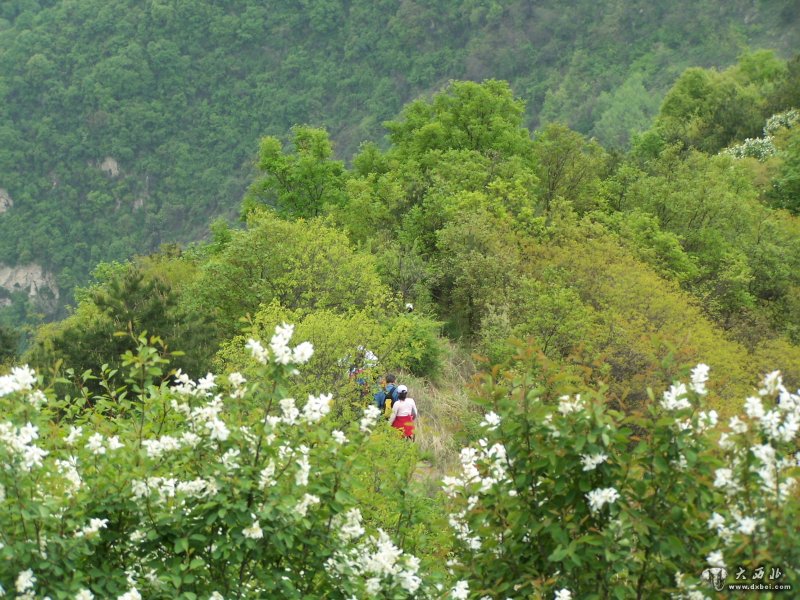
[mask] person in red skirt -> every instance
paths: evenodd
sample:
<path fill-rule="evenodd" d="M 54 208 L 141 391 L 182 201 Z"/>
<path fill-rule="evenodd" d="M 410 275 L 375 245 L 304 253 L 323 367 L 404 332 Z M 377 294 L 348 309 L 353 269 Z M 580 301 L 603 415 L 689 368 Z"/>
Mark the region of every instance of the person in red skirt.
<path fill-rule="evenodd" d="M 398 386 L 398 399 L 392 405 L 392 413 L 389 421 L 390 425 L 402 431 L 405 438 L 413 440 L 414 436 L 415 421 L 418 415 L 417 408 L 415 402 L 412 398 L 408 398 L 408 388 L 404 385 Z"/>

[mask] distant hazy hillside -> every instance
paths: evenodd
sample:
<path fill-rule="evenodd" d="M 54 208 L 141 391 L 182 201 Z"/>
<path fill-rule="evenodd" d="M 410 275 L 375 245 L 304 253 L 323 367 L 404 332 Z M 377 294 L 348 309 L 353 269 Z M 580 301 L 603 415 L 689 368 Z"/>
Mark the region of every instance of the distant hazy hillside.
<path fill-rule="evenodd" d="M 170 241 L 184 241 L 201 236 L 211 216 L 235 213 L 261 135 L 285 135 L 292 123 L 308 123 L 329 128 L 340 156 L 349 158 L 362 139 L 381 139 L 382 125 L 410 98 L 439 89 L 448 79 L 508 78 L 516 95 L 526 101 L 529 125 L 558 119 L 610 146 L 625 146 L 631 130 L 643 129 L 655 113 L 665 90 L 687 65 L 728 65 L 746 47 L 772 47 L 785 54 L 800 46 L 797 2 L 679 0 L 670 3 L 634 0 L 515 1 L 463 0 L 300 0 L 283 2 L 183 0 L 5 0 L 0 8 L 0 263 L 43 273 L 33 287 L 58 286 L 48 296 L 64 299 L 98 261 L 123 258 Z M 0 292 L 0 304 L 21 318 L 31 286 Z"/>

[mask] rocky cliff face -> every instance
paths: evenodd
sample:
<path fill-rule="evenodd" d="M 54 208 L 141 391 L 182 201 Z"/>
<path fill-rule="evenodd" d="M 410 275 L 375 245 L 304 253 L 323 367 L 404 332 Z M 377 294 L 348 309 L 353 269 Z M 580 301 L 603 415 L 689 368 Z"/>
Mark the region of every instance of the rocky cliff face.
<path fill-rule="evenodd" d="M 13 201 L 10 195 L 6 189 L 0 188 L 0 214 L 4 213 L 13 206 Z"/>
<path fill-rule="evenodd" d="M 52 273 L 47 272 L 39 265 L 35 263 L 25 265 L 11 266 L 0 264 L 0 288 L 4 288 L 8 293 L 23 292 L 41 308 L 49 313 L 58 307 L 59 290 Z M 8 298 L 1 298 L 0 304 L 8 304 Z"/>

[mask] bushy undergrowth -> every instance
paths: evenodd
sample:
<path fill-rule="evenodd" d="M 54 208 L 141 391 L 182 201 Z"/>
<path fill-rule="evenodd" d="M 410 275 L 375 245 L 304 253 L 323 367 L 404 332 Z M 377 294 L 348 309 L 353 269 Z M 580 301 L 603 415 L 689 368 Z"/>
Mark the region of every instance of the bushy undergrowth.
<path fill-rule="evenodd" d="M 35 373 L 23 366 L 0 378 L 0 403 L 6 416 L 0 427 L 0 533 L 0 586 L 20 598 L 118 598 L 454 598 L 705 598 L 701 575 L 707 568 L 780 568 L 783 584 L 796 582 L 800 567 L 800 548 L 794 530 L 800 514 L 797 485 L 800 396 L 787 391 L 777 371 L 766 376 L 758 392 L 745 400 L 745 415 L 720 423 L 717 413 L 704 407 L 710 370 L 702 363 L 692 370 L 689 384 L 678 382 L 634 414 L 610 410 L 602 391 L 558 397 L 540 383 L 534 351 L 521 352 L 507 371 L 497 367 L 484 372 L 476 393 L 484 415 L 478 441 L 460 452 L 461 472 L 442 481 L 447 500 L 411 485 L 419 455 L 416 447 L 399 439 L 372 406 L 348 420 L 336 415 L 331 395 L 310 395 L 305 403 L 286 397 L 291 380 L 315 352 L 308 341 L 291 348 L 292 326 L 279 325 L 267 348 L 252 338 L 246 345 L 258 368 L 247 372 L 193 379 L 169 369 L 165 360 L 146 338 L 122 359 L 125 383 L 85 402 L 38 390 Z"/>
<path fill-rule="evenodd" d="M 83 410 L 35 389 L 35 374 L 25 366 L 0 379 L 0 395 L 8 421 L 0 425 L 0 451 L 5 468 L 0 473 L 2 493 L 0 583 L 23 598 L 228 598 L 232 597 L 333 598 L 376 596 L 392 598 L 426 597 L 418 573 L 420 559 L 399 549 L 382 529 L 367 534 L 353 489 L 370 463 L 369 434 L 377 426 L 378 409 L 368 408 L 361 418 L 338 430 L 329 418 L 331 395 L 309 396 L 305 404 L 285 397 L 286 386 L 296 367 L 308 361 L 314 350 L 308 342 L 289 348 L 292 326 L 279 326 L 268 348 L 251 339 L 247 345 L 261 369 L 250 382 L 237 372 L 220 379 L 211 374 L 194 382 L 178 371 L 167 378 L 159 353 L 142 340 L 137 351 L 126 354 L 122 365 L 128 372 L 125 392 L 111 398 L 95 397 Z"/>
<path fill-rule="evenodd" d="M 723 428 L 715 410 L 703 410 L 709 369 L 701 363 L 692 371 L 690 384 L 677 382 L 640 412 L 628 415 L 608 408 L 602 392 L 563 396 L 556 401 L 546 400 L 547 391 L 528 375 L 524 363 L 533 359 L 529 353 L 510 371 L 495 369 L 484 376 L 479 400 L 486 409 L 483 438 L 461 452 L 462 473 L 443 481 L 453 507 L 450 522 L 458 541 L 458 559 L 451 562 L 451 572 L 462 575 L 461 590 L 471 590 L 469 597 L 620 598 L 705 598 L 699 579 L 705 568 L 725 567 L 732 576 L 739 567 L 752 574 L 757 567 L 779 567 L 795 585 L 800 571 L 800 545 L 794 532 L 800 513 L 797 484 L 800 396 L 788 392 L 776 371 L 766 376 L 757 394 L 745 400 L 745 417 L 733 417 Z"/>

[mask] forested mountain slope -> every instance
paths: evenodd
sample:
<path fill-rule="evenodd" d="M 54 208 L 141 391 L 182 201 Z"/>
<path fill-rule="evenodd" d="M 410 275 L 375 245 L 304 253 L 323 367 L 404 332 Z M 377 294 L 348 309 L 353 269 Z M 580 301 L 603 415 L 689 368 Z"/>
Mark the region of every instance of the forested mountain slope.
<path fill-rule="evenodd" d="M 395 116 L 406 100 L 439 89 L 449 79 L 505 78 L 527 105 L 525 120 L 531 126 L 558 119 L 612 147 L 625 147 L 632 131 L 646 128 L 664 93 L 685 66 L 729 65 L 745 47 L 772 47 L 781 52 L 798 47 L 798 10 L 794 2 L 654 2 L 574 0 L 566 8 L 563 2 L 494 2 L 483 0 L 258 2 L 251 0 L 216 2 L 193 0 L 66 0 L 59 2 L 10 0 L 0 8 L 0 264 L 42 267 L 56 277 L 30 277 L 9 268 L 3 275 L 13 293 L 2 292 L 6 320 L 25 319 L 27 290 L 50 289 L 48 310 L 58 306 L 96 263 L 154 249 L 164 242 L 198 239 L 213 215 L 234 215 L 248 178 L 258 138 L 266 134 L 284 134 L 293 123 L 308 123 L 329 128 L 339 156 L 349 158 L 363 139 L 381 139 L 383 121 Z"/>

